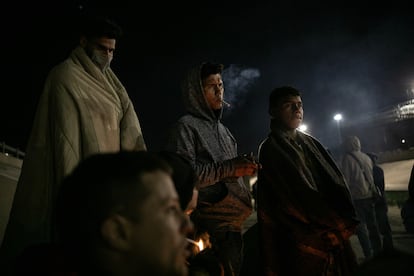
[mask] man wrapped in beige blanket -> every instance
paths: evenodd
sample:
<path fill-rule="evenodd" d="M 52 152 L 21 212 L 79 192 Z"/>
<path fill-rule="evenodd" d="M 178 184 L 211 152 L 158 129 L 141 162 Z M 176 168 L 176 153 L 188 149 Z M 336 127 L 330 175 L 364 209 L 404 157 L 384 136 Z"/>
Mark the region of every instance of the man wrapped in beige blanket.
<path fill-rule="evenodd" d="M 121 32 L 120 28 L 111 21 L 100 19 L 86 24 L 78 47 L 74 49 L 66 60 L 52 69 L 45 83 L 43 92 L 36 113 L 13 203 L 8 224 L 2 245 L 0 258 L 2 263 L 9 263 L 29 245 L 53 240 L 53 206 L 61 181 L 81 160 L 90 155 L 103 152 L 116 152 L 122 150 L 147 150 L 142 134 L 140 124 L 132 103 L 124 87 L 109 66 L 115 49 L 115 43 Z"/>

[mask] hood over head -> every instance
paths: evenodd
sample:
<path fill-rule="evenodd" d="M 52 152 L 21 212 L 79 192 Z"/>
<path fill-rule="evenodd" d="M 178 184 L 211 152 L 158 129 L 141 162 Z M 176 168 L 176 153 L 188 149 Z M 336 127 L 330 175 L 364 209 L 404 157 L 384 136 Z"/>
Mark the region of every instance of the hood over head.
<path fill-rule="evenodd" d="M 361 144 L 359 138 L 356 136 L 349 136 L 345 139 L 344 144 L 344 148 L 346 152 L 359 151 L 361 150 Z"/>
<path fill-rule="evenodd" d="M 221 119 L 222 115 L 223 108 L 220 109 L 219 112 L 215 112 L 209 107 L 205 98 L 202 84 L 201 75 L 201 69 L 204 63 L 200 63 L 200 64 L 190 69 L 181 84 L 182 88 L 182 93 L 183 101 L 186 111 L 194 116 L 203 118 L 209 120 L 216 121 Z"/>

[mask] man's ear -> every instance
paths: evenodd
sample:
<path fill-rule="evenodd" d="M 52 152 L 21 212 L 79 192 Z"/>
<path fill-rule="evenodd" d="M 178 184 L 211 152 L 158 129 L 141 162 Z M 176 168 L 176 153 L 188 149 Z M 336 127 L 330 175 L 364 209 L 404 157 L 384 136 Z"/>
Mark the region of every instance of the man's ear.
<path fill-rule="evenodd" d="M 113 214 L 104 221 L 101 226 L 101 232 L 102 238 L 109 247 L 121 251 L 125 251 L 129 249 L 130 245 L 130 240 L 132 232 L 132 226 L 130 221 L 124 217 L 118 214 Z"/>

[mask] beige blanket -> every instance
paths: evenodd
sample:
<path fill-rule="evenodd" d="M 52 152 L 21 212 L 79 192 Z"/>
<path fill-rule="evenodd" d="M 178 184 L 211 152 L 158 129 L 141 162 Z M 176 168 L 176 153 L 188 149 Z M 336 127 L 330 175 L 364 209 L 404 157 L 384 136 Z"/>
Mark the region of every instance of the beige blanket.
<path fill-rule="evenodd" d="M 0 259 L 4 260 L 19 254 L 23 248 L 30 244 L 53 240 L 53 232 L 51 228 L 51 220 L 54 202 L 61 180 L 83 159 L 92 154 L 102 152 L 113 152 L 121 150 L 147 150 L 142 134 L 140 124 L 132 103 L 125 89 L 110 68 L 103 74 L 86 55 L 83 49 L 79 47 L 74 49 L 69 58 L 51 70 L 45 84 L 44 90 L 39 103 L 28 144 L 24 161 L 1 251 Z"/>

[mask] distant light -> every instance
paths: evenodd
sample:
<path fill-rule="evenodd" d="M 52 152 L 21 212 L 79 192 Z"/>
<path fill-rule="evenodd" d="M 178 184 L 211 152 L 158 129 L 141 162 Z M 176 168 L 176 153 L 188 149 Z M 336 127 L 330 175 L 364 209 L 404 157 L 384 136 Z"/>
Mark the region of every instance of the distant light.
<path fill-rule="evenodd" d="M 403 144 L 405 144 L 406 140 L 404 139 L 402 139 L 401 142 Z"/>
<path fill-rule="evenodd" d="M 9 156 L 9 154 L 7 153 L 3 153 L 6 155 L 4 156 Z"/>
<path fill-rule="evenodd" d="M 298 127 L 298 131 L 299 130 L 302 132 L 306 132 L 306 131 L 308 128 L 306 124 L 302 124 Z"/>
<path fill-rule="evenodd" d="M 339 114 L 335 114 L 333 118 L 335 121 L 341 121 L 343 119 L 342 114 L 338 113 Z"/>

